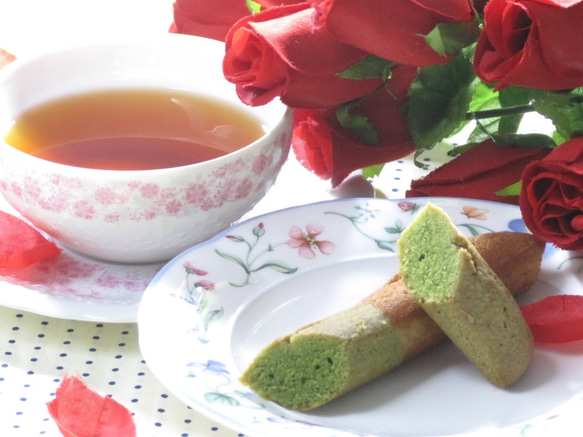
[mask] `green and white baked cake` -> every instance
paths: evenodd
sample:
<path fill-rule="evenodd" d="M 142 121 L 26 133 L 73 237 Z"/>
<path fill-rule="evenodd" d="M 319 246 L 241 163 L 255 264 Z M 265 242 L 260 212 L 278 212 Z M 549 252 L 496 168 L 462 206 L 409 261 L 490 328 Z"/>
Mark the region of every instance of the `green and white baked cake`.
<path fill-rule="evenodd" d="M 503 387 L 511 385 L 523 375 L 530 363 L 533 350 L 533 337 L 514 298 L 501 280 L 486 262 L 472 243 L 461 234 L 444 211 L 429 203 L 418 214 L 401 235 L 398 242 L 402 276 L 409 292 L 415 297 L 426 312 L 447 335 L 493 384 Z"/>
<path fill-rule="evenodd" d="M 317 407 L 363 384 L 397 366 L 402 360 L 404 351 L 400 339 L 381 310 L 371 305 L 359 305 L 307 326 L 288 336 L 278 339 L 262 351 L 241 378 L 242 382 L 249 385 L 262 398 L 273 400 L 288 409 L 305 410 Z"/>
<path fill-rule="evenodd" d="M 447 337 L 406 288 L 400 274 L 397 274 L 382 287 L 351 308 L 323 319 L 276 340 L 264 348 L 247 368 L 240 380 L 263 398 L 277 403 L 288 409 L 307 410 L 322 405 L 351 391 L 445 341 Z M 545 245 L 528 234 L 505 232 L 479 235 L 471 240 L 514 295 L 526 292 L 537 279 Z"/>

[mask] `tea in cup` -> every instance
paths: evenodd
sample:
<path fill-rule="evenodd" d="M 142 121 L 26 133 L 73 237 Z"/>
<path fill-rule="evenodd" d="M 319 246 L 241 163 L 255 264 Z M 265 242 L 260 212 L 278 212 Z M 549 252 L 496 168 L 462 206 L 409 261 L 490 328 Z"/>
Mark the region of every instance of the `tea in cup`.
<path fill-rule="evenodd" d="M 261 107 L 249 107 L 239 102 L 233 85 L 225 80 L 222 73 L 223 44 L 213 40 L 185 35 L 169 34 L 150 41 L 107 42 L 61 49 L 26 60 L 18 60 L 0 72 L 0 123 L 5 141 L 0 142 L 0 190 L 8 202 L 24 217 L 67 247 L 89 256 L 113 262 L 136 263 L 164 261 L 222 231 L 249 211 L 265 194 L 274 182 L 289 152 L 293 111 L 277 101 Z"/>

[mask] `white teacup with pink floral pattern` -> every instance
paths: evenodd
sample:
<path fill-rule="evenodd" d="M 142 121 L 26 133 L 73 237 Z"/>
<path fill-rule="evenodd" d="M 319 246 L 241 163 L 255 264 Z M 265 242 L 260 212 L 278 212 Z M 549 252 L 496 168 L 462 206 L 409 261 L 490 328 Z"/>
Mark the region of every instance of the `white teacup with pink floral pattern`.
<path fill-rule="evenodd" d="M 256 109 L 244 106 L 236 96 L 234 88 L 222 76 L 223 43 L 191 36 L 168 34 L 151 41 L 110 42 L 63 49 L 27 60 L 17 61 L 0 72 L 0 126 L 4 127 L 25 109 L 52 98 L 110 87 L 136 86 L 175 87 L 184 90 L 209 92 L 243 108 L 258 117 L 266 127 L 266 134 L 252 144 L 218 158 L 186 166 L 153 170 L 128 171 L 87 169 L 50 162 L 19 151 L 4 142 L 0 142 L 0 190 L 10 204 L 33 224 L 70 248 L 92 257 L 115 262 L 132 263 L 156 262 L 169 259 L 193 245 L 209 238 L 229 226 L 252 208 L 272 185 L 289 152 L 292 126 L 292 111 L 277 101 Z"/>

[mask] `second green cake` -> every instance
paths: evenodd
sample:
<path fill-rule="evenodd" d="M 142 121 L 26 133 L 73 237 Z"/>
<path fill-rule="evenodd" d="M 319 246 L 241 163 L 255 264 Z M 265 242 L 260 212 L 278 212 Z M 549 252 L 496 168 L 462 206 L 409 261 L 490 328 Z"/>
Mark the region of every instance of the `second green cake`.
<path fill-rule="evenodd" d="M 423 308 L 448 336 L 493 384 L 503 387 L 510 385 L 521 377 L 529 365 L 533 349 L 533 340 L 531 332 L 516 302 L 506 287 L 485 261 L 470 241 L 462 235 L 443 210 L 429 203 L 416 217 L 400 236 L 399 243 L 402 275 L 408 290 L 419 302 Z"/>

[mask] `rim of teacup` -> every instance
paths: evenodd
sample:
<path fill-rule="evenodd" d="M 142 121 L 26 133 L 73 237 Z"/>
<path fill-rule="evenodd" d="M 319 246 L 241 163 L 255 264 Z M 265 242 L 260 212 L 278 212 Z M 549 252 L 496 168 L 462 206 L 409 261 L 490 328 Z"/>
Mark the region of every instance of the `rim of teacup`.
<path fill-rule="evenodd" d="M 54 168 L 53 172 L 59 172 L 59 168 L 65 172 L 82 171 L 87 177 L 91 173 L 98 175 L 116 175 L 120 178 L 138 174 L 142 176 L 150 175 L 154 176 L 163 173 L 181 172 L 191 168 L 210 166 L 218 166 L 247 153 L 250 149 L 258 147 L 282 129 L 283 125 L 291 122 L 293 115 L 293 108 L 287 106 L 277 99 L 260 108 L 280 108 L 281 115 L 276 123 L 263 135 L 254 141 L 227 154 L 201 162 L 178 166 L 153 169 L 137 170 L 119 170 L 99 169 L 75 166 L 47 160 L 22 151 L 8 144 L 0 136 L 0 147 L 15 155 L 33 162 L 38 162 L 38 166 Z M 37 63 L 49 57 L 98 47 L 102 49 L 108 48 L 113 49 L 123 46 L 148 46 L 154 44 L 173 44 L 177 41 L 187 47 L 194 47 L 196 42 L 224 48 L 224 43 L 216 40 L 190 35 L 168 33 L 147 38 L 106 39 L 102 41 L 95 41 L 67 44 L 54 49 L 45 50 L 36 54 L 17 59 L 0 71 L 0 84 L 31 64 Z M 241 104 L 237 106 L 253 112 L 256 108 Z M 62 93 L 59 97 L 76 94 L 72 93 Z M 220 97 L 214 97 L 229 103 L 234 103 Z M 201 91 L 200 93 L 213 97 L 211 93 L 205 93 Z M 98 86 L 95 90 L 101 89 Z"/>

